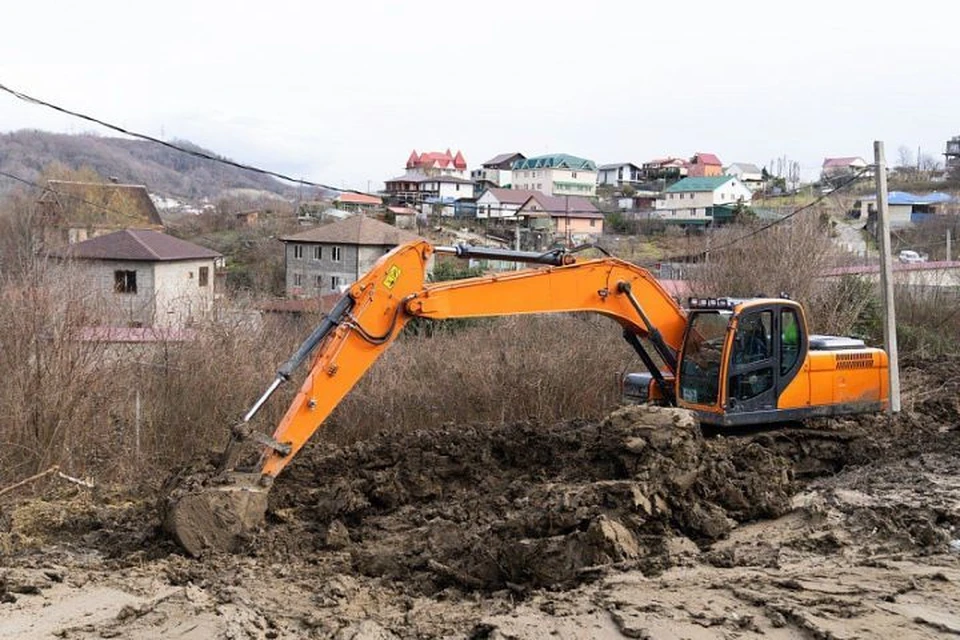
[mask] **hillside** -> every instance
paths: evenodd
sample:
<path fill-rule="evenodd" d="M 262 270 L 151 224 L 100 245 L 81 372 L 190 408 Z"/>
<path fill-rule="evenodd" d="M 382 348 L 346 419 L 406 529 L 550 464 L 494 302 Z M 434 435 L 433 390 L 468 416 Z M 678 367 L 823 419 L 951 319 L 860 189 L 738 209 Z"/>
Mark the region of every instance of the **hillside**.
<path fill-rule="evenodd" d="M 124 183 L 145 184 L 152 193 L 183 199 L 217 198 L 223 191 L 230 189 L 251 189 L 285 195 L 291 195 L 295 189 L 272 178 L 204 159 L 191 156 L 150 142 L 98 136 L 90 134 L 70 135 L 31 130 L 0 134 L 0 170 L 30 180 L 37 180 L 46 166 L 57 161 L 73 169 L 88 166 L 104 177 L 115 177 Z M 188 142 L 177 141 L 179 146 L 214 154 Z M 0 192 L 12 187 L 9 180 L 0 181 Z"/>

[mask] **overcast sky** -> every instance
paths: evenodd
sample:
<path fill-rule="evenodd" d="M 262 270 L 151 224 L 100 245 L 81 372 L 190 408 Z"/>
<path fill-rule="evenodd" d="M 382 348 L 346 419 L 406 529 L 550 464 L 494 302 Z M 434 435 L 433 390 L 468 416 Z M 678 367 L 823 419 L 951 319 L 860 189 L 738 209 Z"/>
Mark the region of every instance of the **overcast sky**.
<path fill-rule="evenodd" d="M 774 1 L 586 2 L 512 0 L 388 2 L 384 0 L 233 2 L 167 0 L 148 3 L 93 0 L 83 2 L 19 1 L 0 40 L 0 82 L 24 92 L 158 137 L 187 139 L 233 159 L 343 187 L 380 190 L 383 180 L 400 175 L 410 150 L 462 150 L 471 168 L 499 152 L 520 151 L 528 155 L 565 152 L 607 163 L 713 151 L 724 161 L 764 164 L 781 155 L 800 162 L 805 178 L 817 174 L 824 156 L 871 155 L 873 139 L 886 141 L 888 162 L 894 163 L 900 145 L 940 155 L 946 139 L 960 133 L 960 44 L 955 35 L 960 3 L 946 0 L 897 3 L 838 0 L 783 3 Z M 93 126 L 0 95 L 0 129 L 29 128 L 75 133 L 95 131 Z"/>

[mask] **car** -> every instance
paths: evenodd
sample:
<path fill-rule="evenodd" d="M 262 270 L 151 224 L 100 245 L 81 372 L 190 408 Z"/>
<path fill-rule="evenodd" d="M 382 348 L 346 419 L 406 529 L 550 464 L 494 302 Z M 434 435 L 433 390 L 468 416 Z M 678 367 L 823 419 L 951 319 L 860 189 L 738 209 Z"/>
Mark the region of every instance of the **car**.
<path fill-rule="evenodd" d="M 907 263 L 918 263 L 925 262 L 927 258 L 915 251 L 911 250 L 901 250 L 898 257 L 900 262 Z"/>

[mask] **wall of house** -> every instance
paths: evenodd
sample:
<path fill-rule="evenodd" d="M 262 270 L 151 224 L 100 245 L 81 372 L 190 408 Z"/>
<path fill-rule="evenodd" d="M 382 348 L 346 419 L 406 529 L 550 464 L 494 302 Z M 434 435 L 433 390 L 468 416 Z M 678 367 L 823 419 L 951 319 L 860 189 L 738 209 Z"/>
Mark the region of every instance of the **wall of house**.
<path fill-rule="evenodd" d="M 285 289 L 288 297 L 311 297 L 333 292 L 332 277 L 338 277 L 342 284 L 349 284 L 356 281 L 358 277 L 359 246 L 351 244 L 311 243 L 286 242 L 285 247 Z M 340 247 L 340 261 L 333 260 L 334 247 Z M 320 260 L 314 257 L 314 247 L 320 247 L 321 252 Z M 302 246 L 302 257 L 296 258 L 296 246 Z M 298 274 L 300 276 L 298 285 L 297 278 Z"/>
<path fill-rule="evenodd" d="M 65 270 L 76 269 L 82 281 L 88 283 L 91 300 L 101 308 L 102 317 L 98 319 L 105 324 L 117 326 L 152 326 L 155 318 L 155 295 L 153 262 L 79 260 L 66 262 L 60 267 Z M 115 271 L 136 271 L 136 293 L 116 293 L 115 288 Z"/>
<path fill-rule="evenodd" d="M 587 197 L 592 197 L 596 194 L 597 171 L 573 171 L 565 169 L 528 169 L 513 171 L 512 186 L 516 189 L 530 189 L 539 191 L 547 195 L 575 195 Z M 575 186 L 561 186 L 556 183 L 571 183 Z"/>
<path fill-rule="evenodd" d="M 575 235 L 582 235 L 597 236 L 603 233 L 603 218 L 588 218 L 557 216 L 553 216 L 554 223 L 554 227 L 559 234 L 565 235 L 568 233 Z"/>
<path fill-rule="evenodd" d="M 477 201 L 476 217 L 479 219 L 494 218 L 513 218 L 520 206 L 515 204 L 502 204 L 492 192 L 486 190 Z"/>
<path fill-rule="evenodd" d="M 153 269 L 153 283 L 155 298 L 155 307 L 154 326 L 166 328 L 181 328 L 193 321 L 201 320 L 209 316 L 213 310 L 214 296 L 214 261 L 210 259 L 154 263 Z M 200 286 L 200 268 L 208 269 L 204 286 Z"/>

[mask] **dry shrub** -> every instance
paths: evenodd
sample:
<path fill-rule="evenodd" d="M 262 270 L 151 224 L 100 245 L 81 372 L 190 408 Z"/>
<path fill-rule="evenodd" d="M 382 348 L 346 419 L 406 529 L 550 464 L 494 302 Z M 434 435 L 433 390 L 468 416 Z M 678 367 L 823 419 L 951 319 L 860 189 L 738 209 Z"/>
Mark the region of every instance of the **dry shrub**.
<path fill-rule="evenodd" d="M 508 422 L 527 419 L 547 421 L 576 417 L 597 418 L 616 404 L 619 396 L 618 376 L 629 367 L 643 367 L 622 338 L 619 326 L 611 320 L 587 314 L 510 317 L 493 319 L 450 331 L 427 332 L 433 335 L 407 335 L 392 347 L 335 411 L 327 436 L 344 443 L 384 430 L 408 430 L 432 427 L 447 423 Z"/>
<path fill-rule="evenodd" d="M 870 300 L 855 279 L 824 280 L 821 275 L 842 260 L 825 224 L 810 213 L 739 240 L 757 226 L 729 226 L 704 237 L 704 250 L 709 251 L 711 246 L 724 247 L 718 251 L 709 253 L 704 263 L 688 271 L 695 295 L 743 297 L 788 295 L 803 304 L 807 312 L 807 320 L 813 331 L 827 333 L 849 333 Z"/>

